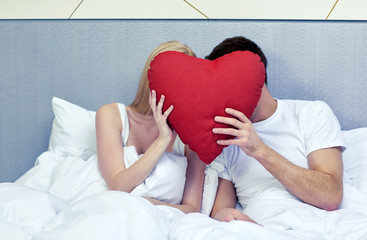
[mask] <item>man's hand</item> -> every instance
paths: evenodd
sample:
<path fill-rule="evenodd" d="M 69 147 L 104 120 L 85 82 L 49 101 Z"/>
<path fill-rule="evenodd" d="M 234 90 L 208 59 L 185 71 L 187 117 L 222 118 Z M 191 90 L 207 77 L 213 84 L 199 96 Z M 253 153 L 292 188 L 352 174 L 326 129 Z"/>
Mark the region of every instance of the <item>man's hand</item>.
<path fill-rule="evenodd" d="M 228 125 L 233 126 L 233 128 L 214 128 L 213 133 L 217 134 L 221 134 L 230 135 L 235 137 L 235 139 L 223 140 L 219 140 L 216 142 L 220 145 L 237 145 L 248 155 L 253 157 L 266 146 L 260 138 L 256 132 L 255 128 L 253 126 L 251 121 L 241 112 L 231 108 L 226 108 L 225 110 L 228 114 L 233 116 L 234 118 L 225 117 L 221 116 L 216 116 L 214 120 L 219 123 L 227 124 Z"/>
<path fill-rule="evenodd" d="M 254 223 L 257 223 L 245 214 L 240 211 L 240 210 L 232 208 L 223 208 L 217 212 L 213 218 L 219 221 L 229 222 L 233 220 L 239 220 L 246 221 Z"/>

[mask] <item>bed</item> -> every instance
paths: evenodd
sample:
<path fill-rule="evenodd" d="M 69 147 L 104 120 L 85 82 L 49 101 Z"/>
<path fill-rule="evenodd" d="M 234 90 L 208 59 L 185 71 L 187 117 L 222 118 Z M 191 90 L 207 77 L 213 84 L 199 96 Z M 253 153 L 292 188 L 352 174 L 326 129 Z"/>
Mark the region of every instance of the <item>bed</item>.
<path fill-rule="evenodd" d="M 0 239 L 221 239 L 367 239 L 367 120 L 366 109 L 367 103 L 365 83 L 367 76 L 365 69 L 367 61 L 367 23 L 355 21 L 280 21 L 246 20 L 132 20 L 0 20 L 0 209 Z M 252 223 L 235 221 L 229 223 L 217 222 L 207 216 L 215 189 L 215 175 L 207 173 L 202 213 L 185 214 L 173 208 L 162 206 L 154 206 L 144 199 L 122 192 L 109 191 L 99 173 L 95 152 L 94 115 L 99 106 L 111 102 L 130 103 L 134 97 L 140 73 L 147 57 L 152 49 L 161 42 L 176 39 L 190 46 L 199 57 L 205 57 L 213 47 L 225 38 L 242 34 L 258 43 L 268 58 L 268 85 L 273 97 L 288 99 L 323 100 L 331 106 L 340 122 L 347 148 L 343 153 L 345 172 L 344 181 L 345 191 L 341 209 L 329 212 L 285 200 L 275 192 L 265 192 L 248 211 L 254 211 L 261 216 L 263 227 Z"/>

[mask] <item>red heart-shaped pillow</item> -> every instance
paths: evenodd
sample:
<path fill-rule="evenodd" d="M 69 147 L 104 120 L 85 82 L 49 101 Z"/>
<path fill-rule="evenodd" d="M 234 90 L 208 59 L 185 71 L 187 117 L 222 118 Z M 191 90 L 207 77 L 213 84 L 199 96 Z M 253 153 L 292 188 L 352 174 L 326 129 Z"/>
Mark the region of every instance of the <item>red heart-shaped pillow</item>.
<path fill-rule="evenodd" d="M 229 139 L 234 137 L 224 135 L 219 135 L 213 134 L 212 129 L 215 127 L 225 127 L 225 125 L 214 122 L 214 116 L 230 116 L 224 112 L 226 107 L 230 107 L 238 110 L 244 113 L 247 117 L 251 116 L 259 100 L 265 77 L 265 68 L 258 55 L 248 51 L 238 51 L 227 54 L 213 61 L 201 59 L 184 54 L 180 52 L 170 51 L 159 53 L 151 63 L 148 73 L 149 84 L 150 90 L 156 90 L 158 98 L 163 94 L 166 98 L 163 109 L 166 110 L 170 105 L 174 105 L 174 111 L 169 115 L 168 121 L 180 137 L 184 144 L 188 144 L 191 149 L 196 152 L 202 161 L 209 165 L 222 151 L 224 148 L 215 142 L 219 139 Z"/>

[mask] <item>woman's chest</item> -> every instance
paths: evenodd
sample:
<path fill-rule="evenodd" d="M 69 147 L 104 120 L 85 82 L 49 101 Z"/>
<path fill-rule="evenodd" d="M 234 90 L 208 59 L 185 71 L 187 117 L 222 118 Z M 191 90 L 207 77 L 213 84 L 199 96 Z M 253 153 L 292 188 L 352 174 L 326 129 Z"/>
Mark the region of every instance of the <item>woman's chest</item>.
<path fill-rule="evenodd" d="M 138 155 L 144 154 L 153 143 L 158 137 L 159 135 L 159 131 L 157 127 L 158 126 L 145 126 L 141 124 L 137 124 L 132 122 L 130 124 L 129 133 L 126 145 L 129 146 L 134 146 Z M 171 141 L 169 145 L 166 150 L 166 151 L 171 152 L 173 147 L 174 141 L 176 134 L 174 133 L 173 132 Z"/>

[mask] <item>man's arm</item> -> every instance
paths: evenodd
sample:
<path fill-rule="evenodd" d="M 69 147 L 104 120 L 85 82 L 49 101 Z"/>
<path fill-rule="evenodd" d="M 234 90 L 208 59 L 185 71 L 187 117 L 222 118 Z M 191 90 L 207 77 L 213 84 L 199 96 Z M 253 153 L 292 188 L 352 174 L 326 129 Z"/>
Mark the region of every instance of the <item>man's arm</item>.
<path fill-rule="evenodd" d="M 250 120 L 242 113 L 233 109 L 226 109 L 227 113 L 236 118 L 218 117 L 214 118 L 217 122 L 224 123 L 233 126 L 233 128 L 219 128 L 213 129 L 213 133 L 231 135 L 237 138 L 229 140 L 219 140 L 217 144 L 224 145 L 237 145 L 248 155 L 254 158 L 261 164 L 293 194 L 305 202 L 326 210 L 334 210 L 338 208 L 341 202 L 343 194 L 343 182 L 342 184 L 343 168 L 342 157 L 340 148 L 327 148 L 311 152 L 308 156 L 309 169 L 302 168 L 294 164 L 266 145 L 258 136 Z"/>
<path fill-rule="evenodd" d="M 220 221 L 224 221 L 228 222 L 234 220 L 238 220 L 247 221 L 257 223 L 239 210 L 235 208 L 236 204 L 236 195 L 234 187 L 231 181 L 225 179 L 219 178 L 218 181 L 218 187 L 216 196 L 212 211 L 210 216 L 215 219 Z"/>
<path fill-rule="evenodd" d="M 338 209 L 339 206 L 342 200 L 343 192 L 343 181 L 342 183 L 343 169 L 341 153 L 340 148 L 328 148 L 315 151 L 308 155 L 309 170 L 295 165 L 275 151 L 267 146 L 264 146 L 264 150 L 260 150 L 254 157 L 256 159 L 276 178 L 293 194 L 305 202 L 315 206 L 329 211 Z"/>
<path fill-rule="evenodd" d="M 234 187 L 232 182 L 228 180 L 222 178 L 218 178 L 218 186 L 215 201 L 212 209 L 211 216 L 211 217 L 215 218 L 216 213 L 222 209 L 227 208 L 235 208 L 236 204 L 236 195 Z M 222 220 L 223 222 L 223 219 L 216 219 L 218 220 Z"/>
<path fill-rule="evenodd" d="M 204 173 L 206 165 L 205 163 L 201 161 L 197 154 L 198 153 L 193 152 L 187 145 L 187 149 L 185 150 L 188 163 L 186 174 L 186 179 L 184 191 L 182 200 L 181 204 L 172 204 L 146 197 L 147 200 L 156 205 L 166 205 L 177 208 L 186 213 L 196 212 L 200 212 L 202 200 L 202 196 L 204 179 Z"/>

